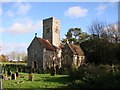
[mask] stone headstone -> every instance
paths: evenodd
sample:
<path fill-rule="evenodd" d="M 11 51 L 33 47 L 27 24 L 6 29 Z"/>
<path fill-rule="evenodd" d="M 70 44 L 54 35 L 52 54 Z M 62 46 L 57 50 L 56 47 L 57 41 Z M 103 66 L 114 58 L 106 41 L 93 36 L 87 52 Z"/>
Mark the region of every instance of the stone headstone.
<path fill-rule="evenodd" d="M 16 77 L 19 77 L 19 72 L 16 72 Z"/>
<path fill-rule="evenodd" d="M 12 74 L 11 78 L 12 80 L 16 80 L 16 74 Z"/>
<path fill-rule="evenodd" d="M 11 76 L 9 76 L 7 77 L 6 75 L 5 80 L 11 80 Z"/>
<path fill-rule="evenodd" d="M 4 80 L 8 80 L 7 76 L 6 75 L 4 76 L 3 77 Z"/>
<path fill-rule="evenodd" d="M 0 82 L 0 90 L 4 89 L 2 87 L 2 79 Z"/>
<path fill-rule="evenodd" d="M 11 73 L 10 69 L 8 69 L 7 74 L 9 76 L 11 76 Z"/>
<path fill-rule="evenodd" d="M 3 76 L 2 74 L 2 78 L 3 80 Z"/>
<path fill-rule="evenodd" d="M 55 76 L 55 68 L 53 67 L 51 67 L 51 76 Z"/>
<path fill-rule="evenodd" d="M 4 74 L 6 74 L 6 70 L 4 66 Z"/>
<path fill-rule="evenodd" d="M 18 72 L 21 72 L 21 67 L 19 67 L 18 70 Z"/>
<path fill-rule="evenodd" d="M 23 72 L 24 74 L 26 70 L 24 66 L 22 72 L 23 70 Z"/>
<path fill-rule="evenodd" d="M 33 81 L 33 74 L 31 73 L 29 73 L 29 80 L 32 81 Z"/>
<path fill-rule="evenodd" d="M 35 68 L 32 68 L 32 73 L 35 73 Z"/>

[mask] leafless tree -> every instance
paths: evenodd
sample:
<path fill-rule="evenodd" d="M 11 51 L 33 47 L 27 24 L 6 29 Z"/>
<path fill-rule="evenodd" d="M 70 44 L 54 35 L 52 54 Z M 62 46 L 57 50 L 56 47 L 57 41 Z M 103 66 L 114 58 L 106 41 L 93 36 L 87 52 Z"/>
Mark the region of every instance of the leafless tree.
<path fill-rule="evenodd" d="M 112 24 L 108 25 L 108 26 L 105 30 L 106 33 L 108 37 L 110 42 L 116 43 L 120 43 L 120 24 Z"/>
<path fill-rule="evenodd" d="M 96 35 L 99 39 L 101 35 L 102 34 L 106 25 L 104 22 L 100 21 L 98 21 L 97 19 L 93 21 L 89 28 L 89 32 L 93 35 Z"/>

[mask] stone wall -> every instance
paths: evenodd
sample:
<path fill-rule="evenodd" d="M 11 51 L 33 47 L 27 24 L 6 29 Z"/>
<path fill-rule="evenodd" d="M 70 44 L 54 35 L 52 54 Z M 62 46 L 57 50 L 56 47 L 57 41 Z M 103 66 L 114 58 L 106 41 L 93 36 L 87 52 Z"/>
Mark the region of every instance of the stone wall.
<path fill-rule="evenodd" d="M 52 18 L 48 18 L 50 19 L 44 19 L 43 22 L 43 38 L 49 40 L 50 43 L 52 43 L 52 23 L 53 25 L 52 21 L 53 22 Z"/>
<path fill-rule="evenodd" d="M 62 51 L 62 62 L 61 60 L 62 67 L 67 66 L 71 66 L 73 63 L 73 54 L 68 44 L 65 44 L 64 49 Z"/>
<path fill-rule="evenodd" d="M 53 17 L 46 19 L 43 20 L 43 38 L 49 40 L 53 45 L 58 46 L 60 45 L 60 21 L 56 19 Z"/>
<path fill-rule="evenodd" d="M 53 45 L 57 46 L 58 48 L 60 44 L 60 21 L 54 18 L 53 19 L 53 24 L 52 28 L 53 32 L 52 35 L 52 41 Z"/>
<path fill-rule="evenodd" d="M 79 67 L 83 62 L 84 64 L 85 58 L 85 56 L 74 55 L 72 51 L 71 50 L 71 49 L 68 44 L 65 44 L 64 49 L 62 51 L 62 62 L 61 63 L 64 68 L 64 66 L 68 66 L 75 65 L 77 67 Z"/>
<path fill-rule="evenodd" d="M 61 63 L 57 56 L 57 53 L 55 51 L 45 50 L 44 51 L 43 60 L 44 62 L 43 66 L 45 70 L 47 67 L 51 68 L 52 67 L 56 67 L 58 65 L 60 68 L 61 64 Z M 54 62 L 54 66 L 53 64 Z"/>
<path fill-rule="evenodd" d="M 37 37 L 35 37 L 32 42 L 28 48 L 28 66 L 30 67 L 34 67 L 34 62 L 35 60 L 38 68 L 44 67 L 43 66 L 43 49 L 42 45 L 40 45 L 39 41 L 35 38 Z"/>

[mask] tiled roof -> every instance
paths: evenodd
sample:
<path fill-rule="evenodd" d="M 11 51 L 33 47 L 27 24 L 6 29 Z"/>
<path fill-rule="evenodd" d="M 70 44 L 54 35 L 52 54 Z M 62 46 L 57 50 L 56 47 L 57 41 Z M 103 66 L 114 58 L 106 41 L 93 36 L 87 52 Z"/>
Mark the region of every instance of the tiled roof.
<path fill-rule="evenodd" d="M 48 50 L 55 51 L 56 49 L 49 41 L 42 38 L 37 38 L 44 47 Z"/>
<path fill-rule="evenodd" d="M 76 55 L 84 56 L 84 53 L 80 46 L 73 44 L 71 44 L 67 43 L 73 53 Z M 61 50 L 62 49 L 66 48 L 64 47 L 65 45 L 61 43 L 60 46 Z"/>
<path fill-rule="evenodd" d="M 84 53 L 81 48 L 80 46 L 73 44 L 69 44 L 70 47 L 73 53 L 79 55 L 83 56 L 84 54 Z"/>

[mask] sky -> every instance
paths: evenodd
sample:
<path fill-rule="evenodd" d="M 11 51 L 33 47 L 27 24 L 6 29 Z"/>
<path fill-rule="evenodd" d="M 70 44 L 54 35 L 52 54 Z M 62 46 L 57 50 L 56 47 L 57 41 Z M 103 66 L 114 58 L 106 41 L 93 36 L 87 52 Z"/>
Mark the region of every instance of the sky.
<path fill-rule="evenodd" d="M 9 2 L 9 0 L 4 0 L 4 2 L 1 2 L 0 5 L 0 38 L 1 36 L 0 45 L 0 50 L 1 48 L 0 54 L 6 54 L 13 51 L 23 52 L 24 50 L 26 53 L 27 49 L 27 48 L 30 44 L 36 33 L 38 37 L 42 37 L 43 28 L 42 27 L 42 20 L 50 17 L 54 17 L 60 20 L 61 24 L 60 25 L 61 29 L 60 30 L 60 35 L 61 39 L 66 37 L 65 36 L 65 35 L 69 28 L 78 27 L 80 27 L 81 28 L 83 32 L 85 32 L 89 33 L 88 30 L 88 28 L 95 19 L 106 22 L 108 24 L 113 24 L 117 22 L 118 20 L 118 2 L 112 2 L 112 0 L 110 0 L 106 2 L 72 2 L 72 0 L 71 1 L 71 2 L 31 2 L 19 2 L 23 0 L 21 0 L 18 2 Z"/>

